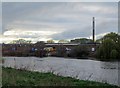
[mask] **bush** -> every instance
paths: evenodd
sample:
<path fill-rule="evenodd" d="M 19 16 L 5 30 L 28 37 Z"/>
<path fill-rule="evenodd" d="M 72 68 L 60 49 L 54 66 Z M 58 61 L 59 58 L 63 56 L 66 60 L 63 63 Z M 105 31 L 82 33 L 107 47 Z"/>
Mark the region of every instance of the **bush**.
<path fill-rule="evenodd" d="M 62 45 L 59 45 L 56 49 L 56 56 L 61 57 L 65 57 L 66 55 L 66 47 Z"/>
<path fill-rule="evenodd" d="M 110 55 L 111 59 L 117 59 L 118 53 L 116 50 L 112 50 Z"/>
<path fill-rule="evenodd" d="M 116 50 L 116 48 L 115 43 L 111 40 L 113 39 L 107 39 L 103 41 L 103 42 L 97 50 L 97 54 L 98 58 L 103 59 L 108 59 L 108 61 L 111 57 L 111 54 L 112 50 Z M 113 58 L 112 57 L 112 59 L 113 59 Z"/>
<path fill-rule="evenodd" d="M 87 57 L 89 53 L 88 50 L 88 48 L 84 46 L 77 46 L 75 47 L 71 50 L 70 55 L 72 57 Z"/>
<path fill-rule="evenodd" d="M 98 49 L 97 48 L 97 52 L 96 55 L 97 53 L 97 58 L 101 59 L 102 60 L 116 60 L 114 59 L 120 60 L 117 58 L 120 58 L 120 35 L 117 34 L 112 32 L 113 33 L 110 33 L 106 35 L 102 38 L 101 37 L 101 42 L 102 42 Z"/>

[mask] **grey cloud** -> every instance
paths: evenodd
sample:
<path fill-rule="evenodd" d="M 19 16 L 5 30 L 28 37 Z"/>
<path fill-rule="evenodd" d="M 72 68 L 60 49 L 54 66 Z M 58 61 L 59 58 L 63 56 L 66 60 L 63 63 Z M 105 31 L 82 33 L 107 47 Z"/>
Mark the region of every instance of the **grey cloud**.
<path fill-rule="evenodd" d="M 94 0 L 36 0 L 32 1 L 34 0 L 29 0 L 29 2 L 95 2 Z M 4 2 L 28 2 L 28 0 L 4 0 Z M 96 2 L 118 2 L 120 0 L 97 0 Z"/>
<path fill-rule="evenodd" d="M 8 30 L 12 30 L 17 31 L 17 29 L 21 30 L 21 31 L 25 30 L 46 31 L 57 31 L 62 30 L 62 32 L 60 33 L 48 36 L 32 35 L 33 36 L 27 35 L 22 35 L 19 37 L 23 38 L 27 38 L 48 37 L 58 40 L 59 39 L 69 39 L 77 37 L 87 37 L 91 36 L 92 30 L 92 17 L 95 16 L 96 18 L 96 34 L 99 34 L 114 31 L 116 32 L 117 30 L 117 21 L 115 20 L 117 17 L 117 3 L 113 2 L 106 2 L 100 3 L 96 2 L 83 2 L 85 3 L 79 2 L 80 3 L 72 2 L 39 2 L 35 3 L 25 2 L 4 2 L 2 7 L 3 13 L 3 32 L 7 31 Z M 114 20 L 107 21 L 107 19 L 112 19 Z"/>
<path fill-rule="evenodd" d="M 80 28 L 79 25 L 77 29 L 70 29 L 63 32 L 59 34 L 54 35 L 52 36 L 54 40 L 55 38 L 56 40 L 59 39 L 70 39 L 78 37 L 86 37 L 84 38 L 92 36 L 92 24 L 90 27 L 90 25 L 84 28 Z M 95 28 L 96 34 L 97 35 L 104 33 L 113 32 L 117 32 L 118 30 L 117 26 L 118 28 L 117 24 L 118 26 L 117 21 L 118 20 L 111 20 L 109 21 L 104 21 L 101 23 L 97 23 Z"/>

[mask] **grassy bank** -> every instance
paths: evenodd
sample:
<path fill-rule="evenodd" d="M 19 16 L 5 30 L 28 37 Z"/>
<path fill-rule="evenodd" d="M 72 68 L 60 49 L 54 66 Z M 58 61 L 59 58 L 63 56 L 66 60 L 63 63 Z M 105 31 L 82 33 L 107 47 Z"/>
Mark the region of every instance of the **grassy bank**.
<path fill-rule="evenodd" d="M 4 59 L 0 57 L 0 63 L 4 62 Z"/>
<path fill-rule="evenodd" d="M 74 79 L 69 77 L 65 77 L 57 76 L 51 73 L 45 73 L 33 72 L 22 70 L 18 70 L 10 68 L 3 68 L 3 72 L 2 77 L 3 75 L 3 81 L 2 79 L 3 86 L 104 86 L 104 88 L 108 87 L 111 88 L 117 88 L 116 86 L 112 86 L 108 84 L 99 83 L 99 82 L 86 81 Z"/>

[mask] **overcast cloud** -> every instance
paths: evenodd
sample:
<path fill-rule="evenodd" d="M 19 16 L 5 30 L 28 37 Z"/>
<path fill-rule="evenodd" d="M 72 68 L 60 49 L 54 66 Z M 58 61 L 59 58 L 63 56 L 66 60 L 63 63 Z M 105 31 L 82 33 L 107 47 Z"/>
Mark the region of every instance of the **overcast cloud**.
<path fill-rule="evenodd" d="M 80 2 L 3 2 L 2 5 L 2 19 L 3 17 L 2 24 L 2 33 L 0 36 L 0 38 L 3 38 L 3 42 L 6 42 L 11 41 L 15 39 L 23 38 L 24 39 L 31 40 L 34 42 L 43 40 L 45 41 L 51 39 L 55 40 L 66 39 L 71 39 L 84 37 L 87 38 L 91 38 L 92 32 L 92 17 L 95 17 L 96 21 L 96 38 L 100 38 L 101 37 L 105 34 L 111 32 L 117 32 L 118 30 L 118 4 L 117 2 L 82 2 L 84 3 Z"/>

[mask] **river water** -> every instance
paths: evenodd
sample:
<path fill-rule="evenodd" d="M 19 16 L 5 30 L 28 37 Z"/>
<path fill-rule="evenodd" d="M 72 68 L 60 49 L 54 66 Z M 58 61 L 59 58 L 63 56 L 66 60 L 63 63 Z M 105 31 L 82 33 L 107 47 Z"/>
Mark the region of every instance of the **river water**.
<path fill-rule="evenodd" d="M 18 69 L 23 69 L 32 71 L 47 72 L 52 72 L 57 75 L 68 77 L 68 76 L 71 77 L 82 80 L 90 80 L 100 82 L 107 83 L 120 86 L 118 82 L 119 81 L 118 79 L 119 73 L 118 75 L 118 70 L 120 62 L 107 62 L 99 61 L 84 59 L 70 59 L 55 57 L 47 57 L 43 58 L 33 57 L 2 57 L 5 59 L 3 65 L 5 67 L 10 67 Z"/>

